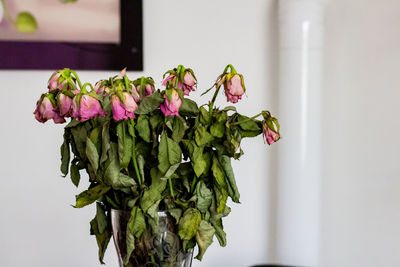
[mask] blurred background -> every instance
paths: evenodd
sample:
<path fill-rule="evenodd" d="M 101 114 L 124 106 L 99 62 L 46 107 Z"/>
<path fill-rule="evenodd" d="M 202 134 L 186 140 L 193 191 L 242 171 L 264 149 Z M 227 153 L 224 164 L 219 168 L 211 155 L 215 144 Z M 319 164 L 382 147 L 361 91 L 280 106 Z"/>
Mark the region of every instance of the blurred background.
<path fill-rule="evenodd" d="M 321 173 L 313 191 L 316 204 L 308 227 L 312 232 L 297 233 L 304 228 L 296 228 L 296 221 L 301 221 L 310 214 L 288 209 L 281 215 L 280 189 L 278 162 L 280 150 L 286 136 L 295 136 L 298 129 L 291 127 L 281 127 L 282 140 L 268 148 L 261 138 L 245 140 L 243 146 L 245 155 L 233 164 L 243 204 L 237 205 L 231 204 L 232 212 L 224 221 L 228 244 L 224 249 L 215 241 L 208 250 L 202 262 L 194 261 L 193 266 L 250 266 L 258 264 L 279 264 L 303 266 L 351 267 L 400 266 L 400 166 L 399 162 L 400 140 L 400 90 L 400 2 L 396 0 L 327 0 L 323 15 L 324 37 L 320 109 L 321 122 L 316 126 L 321 133 L 319 166 Z M 75 200 L 74 196 L 86 188 L 83 182 L 77 190 L 67 178 L 61 178 L 59 168 L 63 126 L 50 123 L 40 124 L 34 119 L 33 113 L 37 99 L 46 91 L 47 81 L 54 70 L 35 71 L 1 70 L 0 75 L 1 92 L 0 103 L 1 122 L 0 139 L 0 201 L 2 205 L 0 216 L 0 266 L 61 267 L 98 266 L 96 238 L 89 235 L 89 222 L 96 212 L 93 206 L 75 210 L 71 206 Z M 262 109 L 268 109 L 279 118 L 287 118 L 278 104 L 285 100 L 280 98 L 280 80 L 285 79 L 285 74 L 279 71 L 280 60 L 279 5 L 283 0 L 257 0 L 245 1 L 233 0 L 205 1 L 183 0 L 144 0 L 143 5 L 143 71 L 127 71 L 131 80 L 144 75 L 153 77 L 160 88 L 163 72 L 180 64 L 194 69 L 199 82 L 199 90 L 192 95 L 194 100 L 205 103 L 209 100 L 207 96 L 200 97 L 201 92 L 210 87 L 229 62 L 246 77 L 247 96 L 236 106 L 241 113 L 252 115 Z M 82 80 L 92 82 L 115 75 L 116 71 L 79 71 Z M 105 257 L 106 266 L 117 266 L 117 257 L 111 241 Z M 280 238 L 285 228 L 300 236 L 295 242 L 283 242 Z M 290 251 L 301 251 L 308 247 L 312 248 L 305 258 Z M 220 96 L 219 105 L 224 105 L 225 100 Z M 291 220 L 282 222 L 285 217 Z M 296 0 L 302 2 L 315 0 Z"/>

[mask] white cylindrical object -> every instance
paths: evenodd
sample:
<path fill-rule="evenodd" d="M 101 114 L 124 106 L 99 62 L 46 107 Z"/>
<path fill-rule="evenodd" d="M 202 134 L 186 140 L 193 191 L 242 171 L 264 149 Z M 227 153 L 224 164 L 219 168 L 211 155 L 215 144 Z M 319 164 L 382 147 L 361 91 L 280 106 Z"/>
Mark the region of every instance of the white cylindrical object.
<path fill-rule="evenodd" d="M 280 66 L 279 89 L 279 117 L 282 138 L 279 144 L 277 187 L 276 257 L 277 263 L 294 266 L 318 266 L 319 259 L 320 223 L 320 194 L 321 172 L 321 114 L 322 110 L 323 46 L 324 21 L 325 0 L 279 0 Z"/>

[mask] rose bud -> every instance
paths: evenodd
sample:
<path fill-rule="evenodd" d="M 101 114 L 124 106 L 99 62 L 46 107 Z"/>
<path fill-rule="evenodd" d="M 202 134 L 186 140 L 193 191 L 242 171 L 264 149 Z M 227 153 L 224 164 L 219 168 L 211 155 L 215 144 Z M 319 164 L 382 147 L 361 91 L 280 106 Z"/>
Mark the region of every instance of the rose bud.
<path fill-rule="evenodd" d="M 155 90 L 154 86 L 149 83 L 147 85 L 146 83 L 145 90 L 145 91 L 143 95 L 144 97 L 149 95 L 153 94 Z"/>
<path fill-rule="evenodd" d="M 142 99 L 147 96 L 153 94 L 155 90 L 154 86 L 154 82 L 152 78 L 150 77 L 142 77 L 133 81 L 132 91 L 134 95 L 135 100 L 137 103 L 140 97 L 142 98 Z"/>
<path fill-rule="evenodd" d="M 182 104 L 182 101 L 177 91 L 175 90 L 173 90 L 171 96 L 171 101 L 169 101 L 167 96 L 165 96 L 165 101 L 160 107 L 161 110 L 165 116 L 179 116 L 179 109 Z"/>
<path fill-rule="evenodd" d="M 135 87 L 132 83 L 131 90 L 132 88 L 132 97 L 133 97 L 135 102 L 139 102 L 139 94 L 140 86 Z"/>
<path fill-rule="evenodd" d="M 59 95 L 58 93 L 57 99 L 58 109 L 61 116 L 66 117 L 71 117 L 72 113 L 72 98 L 62 93 L 60 93 Z"/>
<path fill-rule="evenodd" d="M 75 85 L 74 83 L 74 87 L 72 91 L 71 88 L 70 84 L 67 84 L 67 80 L 65 79 L 64 79 L 60 82 L 59 83 L 60 79 L 61 73 L 57 72 L 54 72 L 48 82 L 48 86 L 49 92 L 53 92 L 58 89 L 59 90 L 64 90 L 62 89 L 70 90 L 75 94 L 79 93 L 79 91 Z"/>
<path fill-rule="evenodd" d="M 263 133 L 267 143 L 270 145 L 279 140 L 280 139 L 279 130 L 279 124 L 277 120 L 275 118 L 271 117 L 266 120 L 268 121 L 264 121 L 263 126 Z"/>
<path fill-rule="evenodd" d="M 108 95 L 110 90 L 110 88 L 109 87 L 105 85 L 103 80 L 100 80 L 102 81 L 98 81 L 95 85 L 94 88 L 93 88 L 96 93 L 100 95 Z"/>
<path fill-rule="evenodd" d="M 96 117 L 99 116 L 105 117 L 106 116 L 106 112 L 102 109 L 99 101 L 95 98 L 87 94 L 82 94 L 79 103 L 77 103 L 77 96 L 75 96 L 72 103 L 73 111 L 72 117 L 73 117 L 82 122 Z"/>
<path fill-rule="evenodd" d="M 121 100 L 116 94 L 112 95 L 111 100 L 111 104 L 113 115 L 114 120 L 118 121 L 124 119 L 133 119 L 135 116 L 134 112 L 137 108 L 138 107 L 134 99 L 133 95 L 130 94 L 126 92 L 122 93 L 124 100 L 124 104 Z"/>
<path fill-rule="evenodd" d="M 190 71 L 186 71 L 185 76 L 184 74 L 184 79 L 182 88 L 179 89 L 181 89 L 183 90 L 184 95 L 189 95 L 190 92 L 195 90 L 194 86 L 196 83 L 196 79 L 195 79 Z M 179 84 L 178 83 L 178 88 L 179 88 Z"/>
<path fill-rule="evenodd" d="M 59 115 L 59 114 L 56 108 L 54 107 L 52 102 L 50 98 L 54 96 L 51 95 L 47 95 L 43 97 L 38 101 L 37 100 L 37 105 L 35 110 L 34 113 L 35 117 L 39 122 L 43 123 L 51 119 L 56 123 L 64 123 L 65 119 Z"/>
<path fill-rule="evenodd" d="M 224 87 L 228 102 L 237 103 L 239 99 L 241 99 L 245 91 L 245 89 L 243 79 L 243 75 L 239 74 L 228 73 L 223 79 L 224 79 Z"/>
<path fill-rule="evenodd" d="M 194 85 L 195 87 L 196 81 L 196 80 L 191 71 L 186 71 L 184 77 L 183 81 L 182 82 L 179 78 L 177 88 L 182 90 L 184 94 L 185 95 L 189 95 L 190 92 L 195 90 Z M 164 86 L 167 85 L 168 81 L 171 81 L 174 86 L 176 82 L 176 76 L 175 74 L 171 74 L 163 81 L 162 85 Z"/>

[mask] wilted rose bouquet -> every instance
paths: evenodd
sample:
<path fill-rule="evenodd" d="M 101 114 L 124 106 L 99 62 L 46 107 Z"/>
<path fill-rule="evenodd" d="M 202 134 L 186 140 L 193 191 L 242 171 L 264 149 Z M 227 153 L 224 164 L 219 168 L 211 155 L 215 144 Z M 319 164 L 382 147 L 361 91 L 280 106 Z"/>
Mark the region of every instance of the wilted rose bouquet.
<path fill-rule="evenodd" d="M 235 107 L 215 108 L 214 103 L 222 85 L 228 102 L 237 103 L 245 93 L 244 78 L 229 64 L 212 87 L 204 93 L 215 90 L 212 100 L 207 104 L 199 106 L 187 97 L 198 86 L 193 70 L 179 66 L 164 75 L 163 90 L 156 90 L 152 77 L 142 77 L 133 81 L 128 79 L 124 70 L 118 75 L 98 82 L 93 86 L 88 83 L 82 83 L 74 70 L 66 69 L 55 72 L 47 83 L 49 91 L 41 96 L 34 113 L 37 120 L 43 122 L 53 119 L 55 123 L 64 123 L 69 116 L 72 120 L 65 126 L 64 141 L 61 147 L 61 171 L 65 177 L 69 173 L 75 187 L 80 183 L 80 170 L 85 170 L 89 174 L 90 185 L 88 189 L 76 196 L 76 209 L 96 202 L 97 210 L 95 218 L 90 222 L 92 234 L 96 236 L 99 249 L 99 258 L 101 262 L 112 233 L 110 209 L 130 211 L 130 217 L 126 234 L 126 265 L 138 246 L 138 242 L 158 232 L 158 211 L 163 211 L 170 215 L 176 223 L 182 250 L 186 252 L 198 245 L 199 251 L 196 258 L 200 260 L 216 235 L 221 247 L 226 245 L 226 235 L 223 229 L 222 217 L 229 215 L 230 209 L 226 204 L 228 197 L 239 204 L 239 194 L 231 165 L 231 158 L 238 159 L 243 153 L 240 145 L 242 138 L 258 136 L 263 133 L 267 143 L 271 144 L 279 139 L 279 123 L 267 110 L 252 117 L 247 117 L 238 113 Z M 148 259 L 154 260 L 151 254 Z"/>

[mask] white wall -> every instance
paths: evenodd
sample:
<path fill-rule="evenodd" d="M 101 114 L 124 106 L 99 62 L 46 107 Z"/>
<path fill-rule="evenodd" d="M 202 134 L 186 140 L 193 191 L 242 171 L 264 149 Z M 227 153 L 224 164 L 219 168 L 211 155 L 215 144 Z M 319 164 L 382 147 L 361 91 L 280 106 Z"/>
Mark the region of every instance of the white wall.
<path fill-rule="evenodd" d="M 52 71 L 0 71 L 1 88 L 0 109 L 1 114 L 0 149 L 1 174 L 0 199 L 2 206 L 0 225 L 0 266 L 59 267 L 76 267 L 99 266 L 95 238 L 89 235 L 89 221 L 94 215 L 93 207 L 76 210 L 70 206 L 74 201 L 74 195 L 84 190 L 84 185 L 76 190 L 70 181 L 60 178 L 59 163 L 59 147 L 62 141 L 62 126 L 49 123 L 42 125 L 35 121 L 32 113 L 37 99 L 46 89 L 46 82 Z M 199 91 L 208 88 L 227 64 L 232 63 L 245 77 L 248 98 L 244 98 L 238 106 L 239 111 L 250 115 L 267 108 L 276 111 L 275 98 L 277 71 L 276 2 L 271 0 L 235 1 L 226 0 L 214 1 L 176 0 L 168 1 L 144 0 L 144 75 L 151 75 L 159 82 L 164 71 L 180 64 L 191 67 L 195 70 L 199 80 Z M 275 147 L 267 148 L 260 137 L 243 142 L 245 153 L 242 159 L 234 164 L 239 188 L 241 192 L 241 205 L 232 205 L 232 214 L 224 221 L 229 242 L 226 248 L 220 248 L 216 240 L 205 256 L 201 266 L 248 266 L 269 261 L 273 244 L 267 241 L 273 236 L 269 229 L 273 222 L 269 216 L 271 203 L 270 156 L 275 153 Z M 110 72 L 80 72 L 82 80 L 94 82 L 99 79 L 115 74 Z M 114 247 L 110 246 L 105 258 L 107 266 L 117 266 Z M 142 73 L 128 73 L 131 78 L 139 77 Z M 219 105 L 225 103 L 224 96 L 220 95 Z M 200 100 L 198 92 L 193 94 L 195 99 Z M 201 97 L 202 102 L 208 101 L 208 97 Z M 200 266 L 195 260 L 194 266 Z"/>
<path fill-rule="evenodd" d="M 324 137 L 325 161 L 322 193 L 322 245 L 321 266 L 328 267 L 373 267 L 400 266 L 400 193 L 400 166 L 399 162 L 400 140 L 400 102 L 400 30 L 400 2 L 396 0 L 377 1 L 373 0 L 331 0 L 327 13 L 325 101 Z"/>
<path fill-rule="evenodd" d="M 400 3 L 396 0 L 336 0 L 330 2 L 327 12 L 324 109 L 324 168 L 322 198 L 321 266 L 333 267 L 384 266 L 399 266 L 400 206 L 400 166 L 398 162 L 400 147 L 399 92 L 400 33 Z M 0 137 L 0 161 L 1 173 L 0 200 L 2 204 L 0 219 L 0 266 L 59 267 L 77 267 L 98 266 L 95 239 L 89 235 L 89 221 L 94 215 L 94 208 L 73 209 L 74 195 L 85 189 L 82 185 L 77 191 L 70 182 L 59 177 L 59 148 L 62 138 L 62 127 L 49 123 L 42 125 L 36 122 L 32 114 L 36 100 L 44 90 L 51 71 L 1 71 L 0 76 L 1 88 L 0 111 L 2 115 Z M 144 0 L 144 16 L 145 74 L 152 74 L 158 82 L 164 70 L 180 64 L 191 66 L 198 75 L 201 89 L 207 88 L 227 63 L 233 63 L 246 77 L 248 97 L 238 105 L 240 111 L 250 115 L 266 107 L 276 111 L 277 68 L 276 1 L 255 0 L 251 1 L 193 1 L 166 1 Z M 274 260 L 274 218 L 275 184 L 272 178 L 271 158 L 275 155 L 276 146 L 267 149 L 260 138 L 244 142 L 246 155 L 235 166 L 243 204 L 233 206 L 232 213 L 225 221 L 228 243 L 227 248 L 220 248 L 216 242 L 208 251 L 202 266 L 245 266 Z M 114 74 L 110 72 L 82 72 L 82 80 L 93 81 Z M 111 245 L 106 255 L 107 266 L 117 266 L 114 249 Z M 143 73 L 129 73 L 130 77 L 137 77 Z M 199 100 L 199 93 L 194 93 L 194 98 Z"/>

